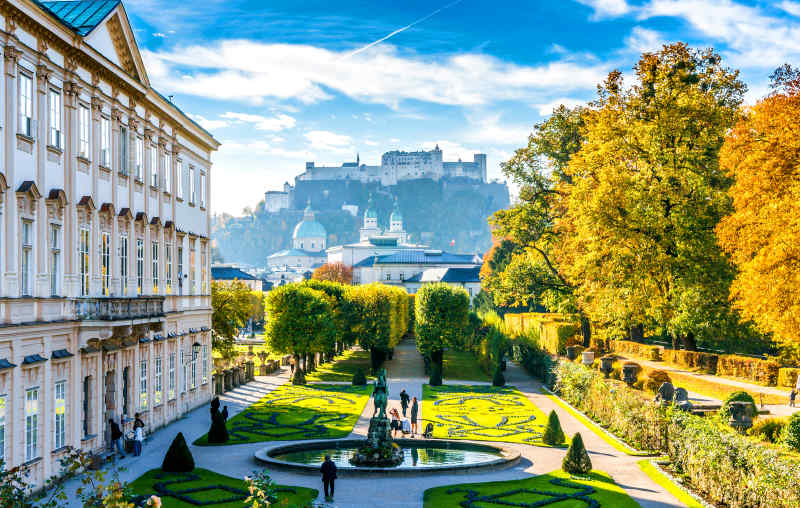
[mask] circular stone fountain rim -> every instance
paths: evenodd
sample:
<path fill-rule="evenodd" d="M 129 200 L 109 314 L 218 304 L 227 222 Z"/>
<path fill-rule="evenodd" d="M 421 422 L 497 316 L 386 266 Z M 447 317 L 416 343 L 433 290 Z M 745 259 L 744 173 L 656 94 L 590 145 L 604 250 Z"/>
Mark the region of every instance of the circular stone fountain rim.
<path fill-rule="evenodd" d="M 499 452 L 501 456 L 494 460 L 468 464 L 452 464 L 433 466 L 423 468 L 411 466 L 383 467 L 337 466 L 337 472 L 341 474 L 354 474 L 377 473 L 390 475 L 401 474 L 433 474 L 445 472 L 468 472 L 485 469 L 492 469 L 504 466 L 513 466 L 519 462 L 521 455 L 520 451 L 495 444 L 489 444 L 480 442 L 433 439 L 401 439 L 392 440 L 400 446 L 414 446 L 418 448 L 433 448 Z M 339 439 L 337 440 L 320 440 L 301 442 L 290 444 L 278 444 L 262 448 L 255 452 L 255 458 L 258 462 L 279 468 L 318 474 L 320 464 L 308 464 L 279 460 L 273 455 L 306 450 L 316 450 L 334 447 L 349 448 L 356 448 L 364 443 L 364 439 Z"/>

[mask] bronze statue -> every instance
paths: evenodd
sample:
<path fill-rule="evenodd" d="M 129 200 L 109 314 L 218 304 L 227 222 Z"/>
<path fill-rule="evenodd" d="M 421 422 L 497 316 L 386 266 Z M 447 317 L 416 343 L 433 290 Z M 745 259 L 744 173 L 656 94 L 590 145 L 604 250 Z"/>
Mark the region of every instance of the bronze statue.
<path fill-rule="evenodd" d="M 386 418 L 386 410 L 388 399 L 388 387 L 386 379 L 386 369 L 381 369 L 378 374 L 373 393 L 374 403 L 374 410 L 373 417 L 374 419 L 376 412 L 379 418 Z"/>

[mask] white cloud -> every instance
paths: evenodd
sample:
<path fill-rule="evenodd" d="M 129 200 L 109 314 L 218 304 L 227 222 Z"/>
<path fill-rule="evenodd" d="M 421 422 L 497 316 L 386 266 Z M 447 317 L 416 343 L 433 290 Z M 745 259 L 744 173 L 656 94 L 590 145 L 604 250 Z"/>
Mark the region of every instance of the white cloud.
<path fill-rule="evenodd" d="M 295 118 L 285 114 L 278 114 L 273 117 L 244 113 L 231 112 L 227 112 L 221 115 L 221 118 L 229 120 L 238 123 L 240 122 L 252 124 L 258 130 L 275 132 L 291 128 L 295 126 L 296 122 Z"/>
<path fill-rule="evenodd" d="M 227 127 L 230 123 L 225 120 L 214 120 L 208 119 L 198 114 L 189 114 L 188 116 L 194 120 L 204 128 L 208 130 L 215 130 L 220 128 Z"/>
<path fill-rule="evenodd" d="M 314 130 L 305 133 L 304 136 L 309 142 L 311 147 L 318 150 L 341 153 L 353 152 L 352 137 L 324 130 Z"/>
<path fill-rule="evenodd" d="M 472 143 L 483 145 L 502 145 L 518 147 L 527 144 L 527 138 L 531 131 L 531 125 L 510 123 L 501 119 L 501 115 L 497 114 L 492 114 L 488 115 L 468 115 L 468 120 L 472 129 L 464 134 L 464 139 Z"/>
<path fill-rule="evenodd" d="M 571 108 L 582 105 L 585 105 L 588 101 L 575 98 L 564 97 L 562 98 L 555 99 L 546 103 L 536 104 L 535 106 L 537 109 L 539 115 L 545 117 L 549 117 L 558 106 L 563 105 L 569 108 Z"/>
<path fill-rule="evenodd" d="M 779 7 L 786 12 L 796 17 L 800 17 L 800 2 L 799 2 L 785 0 L 779 4 Z"/>
<path fill-rule="evenodd" d="M 639 54 L 646 52 L 654 52 L 660 50 L 665 43 L 660 33 L 656 31 L 637 26 L 633 28 L 630 35 L 626 38 L 625 43 L 627 49 Z"/>
<path fill-rule="evenodd" d="M 160 89 L 204 97 L 262 103 L 266 98 L 295 99 L 305 103 L 314 103 L 331 98 L 325 90 L 331 89 L 360 101 L 385 104 L 398 109 L 400 102 L 409 99 L 448 105 L 478 106 L 504 100 L 529 99 L 541 94 L 593 88 L 604 76 L 611 66 L 581 56 L 582 61 L 568 57 L 535 66 L 515 65 L 485 54 L 459 54 L 444 58 L 401 55 L 395 46 L 384 44 L 349 58 L 342 60 L 343 53 L 307 45 L 291 44 L 268 44 L 243 40 L 227 40 L 213 45 L 180 47 L 160 52 L 143 51 L 151 77 Z"/>
<path fill-rule="evenodd" d="M 629 6 L 626 0 L 577 0 L 582 4 L 589 6 L 595 11 L 592 19 L 596 20 L 600 19 L 616 17 L 626 14 L 631 11 L 631 6 Z"/>
<path fill-rule="evenodd" d="M 155 37 L 162 38 L 166 38 L 167 36 L 167 35 L 161 32 L 157 32 L 152 34 Z"/>

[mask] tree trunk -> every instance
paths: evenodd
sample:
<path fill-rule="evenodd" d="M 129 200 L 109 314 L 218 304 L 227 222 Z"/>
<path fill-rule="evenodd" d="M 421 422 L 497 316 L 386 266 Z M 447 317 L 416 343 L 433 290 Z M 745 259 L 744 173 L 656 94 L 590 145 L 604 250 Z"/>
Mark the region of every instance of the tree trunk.
<path fill-rule="evenodd" d="M 677 350 L 680 349 L 680 337 L 676 334 L 675 334 L 671 336 L 672 348 L 673 350 Z"/>
<path fill-rule="evenodd" d="M 697 344 L 695 338 L 694 332 L 688 332 L 683 336 L 683 340 L 684 348 L 688 351 L 697 351 Z"/>
<path fill-rule="evenodd" d="M 590 347 L 591 343 L 591 323 L 587 317 L 581 313 L 580 318 L 581 331 L 583 338 L 583 346 L 586 348 Z"/>
<path fill-rule="evenodd" d="M 443 369 L 443 350 L 439 349 L 440 350 L 435 350 L 431 352 L 431 357 L 432 363 L 434 363 L 438 365 L 440 369 Z"/>

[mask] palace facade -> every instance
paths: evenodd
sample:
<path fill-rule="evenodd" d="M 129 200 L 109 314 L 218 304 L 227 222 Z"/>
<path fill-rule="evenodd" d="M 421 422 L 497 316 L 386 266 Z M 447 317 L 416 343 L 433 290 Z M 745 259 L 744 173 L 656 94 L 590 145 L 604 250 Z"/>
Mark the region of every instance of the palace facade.
<path fill-rule="evenodd" d="M 109 445 L 108 418 L 127 419 L 141 412 L 148 433 L 212 398 L 211 322 L 209 238 L 210 155 L 220 144 L 165 97 L 151 87 L 123 5 L 114 1 L 0 1 L 0 49 L 3 54 L 3 73 L 0 82 L 0 379 L 0 456 L 8 467 L 26 464 L 36 485 L 58 472 L 58 460 L 69 446 L 99 453 Z"/>

